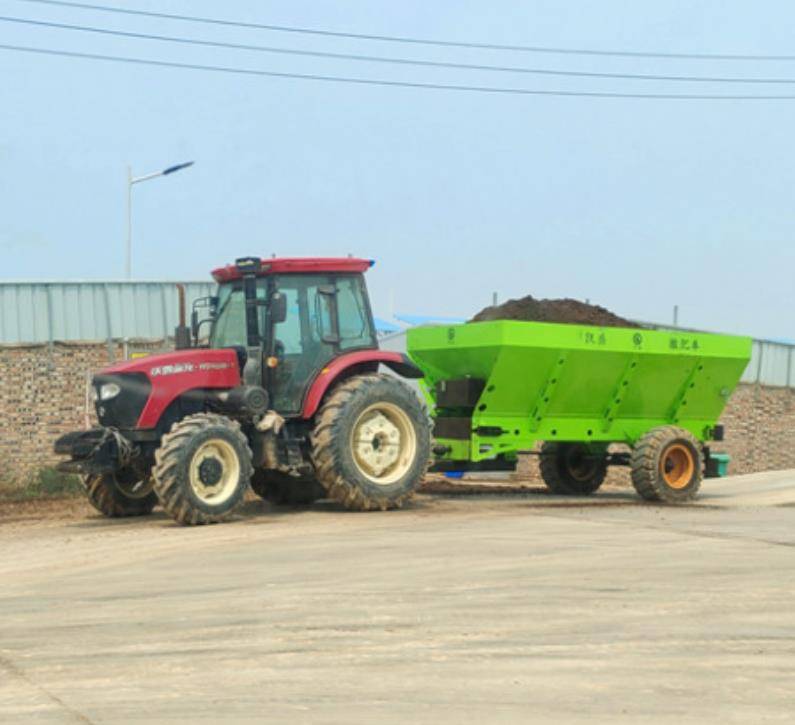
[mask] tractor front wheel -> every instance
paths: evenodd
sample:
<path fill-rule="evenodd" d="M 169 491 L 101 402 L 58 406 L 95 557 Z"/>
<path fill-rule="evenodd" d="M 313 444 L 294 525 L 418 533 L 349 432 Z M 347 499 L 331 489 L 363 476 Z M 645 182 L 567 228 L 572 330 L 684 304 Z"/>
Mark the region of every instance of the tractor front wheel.
<path fill-rule="evenodd" d="M 157 503 L 157 496 L 153 489 L 153 479 L 150 477 L 143 479 L 131 469 L 123 469 L 114 473 L 84 475 L 83 480 L 88 500 L 95 509 L 104 515 L 111 518 L 141 516 L 150 514 Z"/>
<path fill-rule="evenodd" d="M 631 472 L 633 485 L 638 493 L 646 500 L 670 503 L 679 503 L 691 500 L 698 494 L 703 474 L 703 457 L 699 441 L 689 431 L 673 426 L 662 426 L 647 433 L 634 447 L 631 460 Z"/>
<path fill-rule="evenodd" d="M 155 454 L 156 464 L 153 470 L 157 495 L 164 509 L 179 523 L 192 525 L 218 522 L 229 516 L 242 501 L 252 474 L 252 454 L 246 438 L 237 422 L 220 415 L 203 413 L 186 417 L 173 425 L 169 433 L 163 436 L 160 447 Z"/>
<path fill-rule="evenodd" d="M 581 443 L 567 443 L 545 442 L 540 451 L 540 473 L 545 483 L 552 493 L 560 495 L 577 495 L 581 496 L 593 494 L 602 484 L 607 474 L 607 458 L 605 449 Z"/>
<path fill-rule="evenodd" d="M 313 461 L 317 477 L 330 497 L 352 510 L 384 510 L 398 507 L 411 496 L 423 478 L 430 456 L 430 425 L 426 412 L 414 392 L 398 378 L 382 374 L 371 374 L 352 377 L 336 387 L 326 399 L 316 417 L 316 424 L 312 435 Z"/>
<path fill-rule="evenodd" d="M 321 485 L 313 478 L 307 477 L 296 477 L 280 471 L 259 469 L 254 472 L 251 481 L 251 489 L 264 500 L 275 505 L 296 506 L 307 506 L 324 497 L 325 491 Z"/>

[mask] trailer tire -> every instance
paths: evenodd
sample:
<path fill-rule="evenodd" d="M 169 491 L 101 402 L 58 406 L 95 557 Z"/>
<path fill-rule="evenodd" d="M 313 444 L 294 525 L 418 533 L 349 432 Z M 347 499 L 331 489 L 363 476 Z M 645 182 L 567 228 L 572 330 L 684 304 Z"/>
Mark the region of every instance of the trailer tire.
<path fill-rule="evenodd" d="M 84 476 L 82 480 L 86 490 L 88 501 L 97 511 L 110 518 L 130 517 L 147 515 L 151 513 L 158 501 L 151 478 L 136 486 L 141 479 L 130 471 L 123 470 L 116 473 L 92 474 Z"/>
<path fill-rule="evenodd" d="M 335 387 L 325 400 L 315 419 L 315 427 L 311 437 L 313 462 L 317 478 L 329 496 L 351 510 L 385 510 L 399 507 L 412 495 L 424 476 L 430 457 L 430 421 L 424 408 L 415 394 L 407 385 L 394 376 L 382 374 L 355 375 Z"/>
<path fill-rule="evenodd" d="M 251 488 L 262 499 L 274 505 L 295 506 L 308 506 L 325 496 L 325 490 L 317 480 L 308 476 L 295 477 L 281 471 L 259 469 L 254 472 L 251 481 Z"/>
<path fill-rule="evenodd" d="M 607 459 L 606 452 L 583 443 L 568 443 L 546 442 L 541 447 L 539 466 L 542 478 L 551 492 L 560 495 L 592 495 L 602 484 L 607 474 Z"/>
<path fill-rule="evenodd" d="M 226 519 L 242 501 L 252 474 L 252 452 L 238 422 L 221 415 L 201 413 L 189 416 L 173 424 L 169 433 L 163 436 L 160 446 L 155 453 L 156 464 L 154 468 L 155 490 L 163 508 L 180 524 L 193 525 L 215 523 Z"/>
<path fill-rule="evenodd" d="M 633 449 L 631 459 L 631 473 L 633 486 L 641 497 L 647 500 L 668 503 L 680 503 L 692 500 L 697 494 L 700 487 L 703 473 L 703 456 L 700 442 L 689 431 L 673 426 L 662 426 L 652 430 L 642 437 Z"/>

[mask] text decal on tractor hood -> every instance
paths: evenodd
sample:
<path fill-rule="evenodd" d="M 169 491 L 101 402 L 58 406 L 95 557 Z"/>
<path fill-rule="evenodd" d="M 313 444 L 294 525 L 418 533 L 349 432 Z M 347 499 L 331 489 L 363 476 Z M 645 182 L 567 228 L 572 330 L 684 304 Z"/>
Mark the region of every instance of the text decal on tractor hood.
<path fill-rule="evenodd" d="M 154 367 L 149 370 L 152 377 L 194 372 L 197 369 L 201 371 L 220 370 L 231 368 L 231 364 L 226 362 L 204 362 L 197 365 L 195 363 L 188 362 L 184 363 L 177 363 Z"/>

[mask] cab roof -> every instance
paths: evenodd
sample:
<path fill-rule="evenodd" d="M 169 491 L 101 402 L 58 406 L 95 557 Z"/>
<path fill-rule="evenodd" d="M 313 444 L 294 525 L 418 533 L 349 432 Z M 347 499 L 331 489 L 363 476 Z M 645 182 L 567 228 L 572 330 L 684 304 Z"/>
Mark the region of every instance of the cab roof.
<path fill-rule="evenodd" d="M 332 257 L 304 258 L 284 258 L 262 258 L 257 276 L 265 276 L 273 274 L 311 274 L 334 273 L 362 273 L 374 265 L 374 260 L 349 257 L 336 258 Z M 240 279 L 242 275 L 236 264 L 229 264 L 213 270 L 212 275 L 216 282 L 221 283 Z"/>

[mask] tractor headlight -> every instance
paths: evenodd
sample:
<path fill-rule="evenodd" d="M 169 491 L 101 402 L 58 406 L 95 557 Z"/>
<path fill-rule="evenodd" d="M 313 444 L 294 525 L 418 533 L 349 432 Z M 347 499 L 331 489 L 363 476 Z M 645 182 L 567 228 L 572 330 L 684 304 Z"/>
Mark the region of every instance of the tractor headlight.
<path fill-rule="evenodd" d="M 115 398 L 122 391 L 119 385 L 113 382 L 102 384 L 99 389 L 99 399 L 102 401 L 106 401 Z"/>

